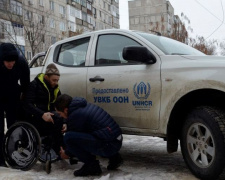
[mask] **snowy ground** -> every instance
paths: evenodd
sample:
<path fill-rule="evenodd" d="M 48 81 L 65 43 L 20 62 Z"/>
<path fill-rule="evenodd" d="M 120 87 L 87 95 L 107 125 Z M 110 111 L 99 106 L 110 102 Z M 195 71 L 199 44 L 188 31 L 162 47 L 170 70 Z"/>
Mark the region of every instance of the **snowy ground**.
<path fill-rule="evenodd" d="M 99 158 L 103 172 L 101 176 L 91 176 L 83 178 L 73 176 L 73 170 L 78 169 L 82 166 L 82 162 L 75 165 L 71 165 L 66 161 L 62 161 L 56 162 L 52 164 L 52 171 L 49 175 L 43 170 L 43 166 L 39 161 L 30 171 L 24 171 L 7 168 L 0 167 L 0 180 L 54 180 L 58 179 L 63 180 L 69 180 L 73 179 L 80 180 L 196 180 L 196 179 L 187 168 L 185 164 L 180 151 L 176 153 L 170 154 L 166 153 L 166 142 L 159 138 L 128 135 L 124 135 L 124 139 L 122 148 L 120 152 L 124 160 L 124 164 L 115 171 L 109 171 L 106 169 L 107 163 L 107 159 Z"/>

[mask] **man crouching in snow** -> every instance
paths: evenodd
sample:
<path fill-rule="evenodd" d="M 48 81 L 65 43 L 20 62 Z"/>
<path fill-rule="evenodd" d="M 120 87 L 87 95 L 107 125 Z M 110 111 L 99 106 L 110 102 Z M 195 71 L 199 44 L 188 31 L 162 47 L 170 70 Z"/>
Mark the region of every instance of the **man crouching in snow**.
<path fill-rule="evenodd" d="M 102 157 L 109 158 L 109 162 L 107 168 L 109 170 L 113 170 L 119 167 L 123 162 L 122 158 L 118 152 L 122 145 L 122 131 L 118 125 L 108 113 L 101 108 L 96 105 L 88 103 L 84 98 L 78 97 L 73 98 L 69 95 L 63 94 L 58 97 L 55 103 L 55 107 L 58 114 L 63 118 L 67 119 L 67 127 L 64 128 L 65 133 L 64 140 L 66 148 L 65 150 L 61 148 L 61 158 L 66 159 L 70 157 L 76 157 L 80 161 L 84 163 L 81 169 L 74 171 L 74 175 L 77 176 L 100 175 L 102 171 L 98 160 L 96 160 L 96 155 Z"/>

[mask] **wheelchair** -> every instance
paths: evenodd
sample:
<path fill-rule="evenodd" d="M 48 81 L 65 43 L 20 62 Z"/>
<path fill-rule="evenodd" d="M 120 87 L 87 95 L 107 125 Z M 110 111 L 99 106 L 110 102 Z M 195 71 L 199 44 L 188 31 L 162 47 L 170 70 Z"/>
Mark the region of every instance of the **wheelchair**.
<path fill-rule="evenodd" d="M 12 168 L 16 169 L 25 170 L 23 171 L 28 170 L 32 168 L 36 163 L 38 160 L 43 163 L 44 163 L 44 167 L 45 171 L 49 174 L 51 171 L 51 163 L 57 161 L 58 157 L 58 156 L 54 150 L 53 150 L 48 136 L 42 137 L 41 138 L 37 130 L 32 124 L 27 122 L 20 121 L 18 122 L 17 122 L 9 128 L 4 137 L 3 144 L 3 154 L 7 165 Z"/>

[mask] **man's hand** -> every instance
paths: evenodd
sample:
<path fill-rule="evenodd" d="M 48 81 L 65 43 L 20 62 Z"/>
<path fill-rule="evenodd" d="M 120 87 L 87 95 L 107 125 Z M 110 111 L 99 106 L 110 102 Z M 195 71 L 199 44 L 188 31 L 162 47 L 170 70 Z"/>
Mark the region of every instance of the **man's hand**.
<path fill-rule="evenodd" d="M 69 159 L 69 156 L 65 154 L 65 152 L 63 148 L 61 146 L 60 149 L 60 153 L 61 159 Z"/>
<path fill-rule="evenodd" d="M 61 132 L 64 133 L 67 131 L 67 124 L 63 124 Z"/>
<path fill-rule="evenodd" d="M 54 125 L 54 121 L 52 117 L 54 114 L 50 112 L 47 112 L 43 114 L 42 119 L 47 122 L 52 122 Z"/>

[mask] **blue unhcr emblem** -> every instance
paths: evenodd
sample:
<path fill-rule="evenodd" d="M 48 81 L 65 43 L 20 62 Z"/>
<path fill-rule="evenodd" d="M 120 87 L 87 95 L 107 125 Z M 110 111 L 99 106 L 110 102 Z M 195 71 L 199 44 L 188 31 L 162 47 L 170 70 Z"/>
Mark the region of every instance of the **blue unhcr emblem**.
<path fill-rule="evenodd" d="M 137 99 L 147 99 L 150 94 L 150 88 L 151 90 L 150 85 L 149 83 L 145 84 L 144 82 L 140 82 L 137 86 L 137 83 L 135 84 L 133 88 L 134 94 L 135 95 Z"/>

